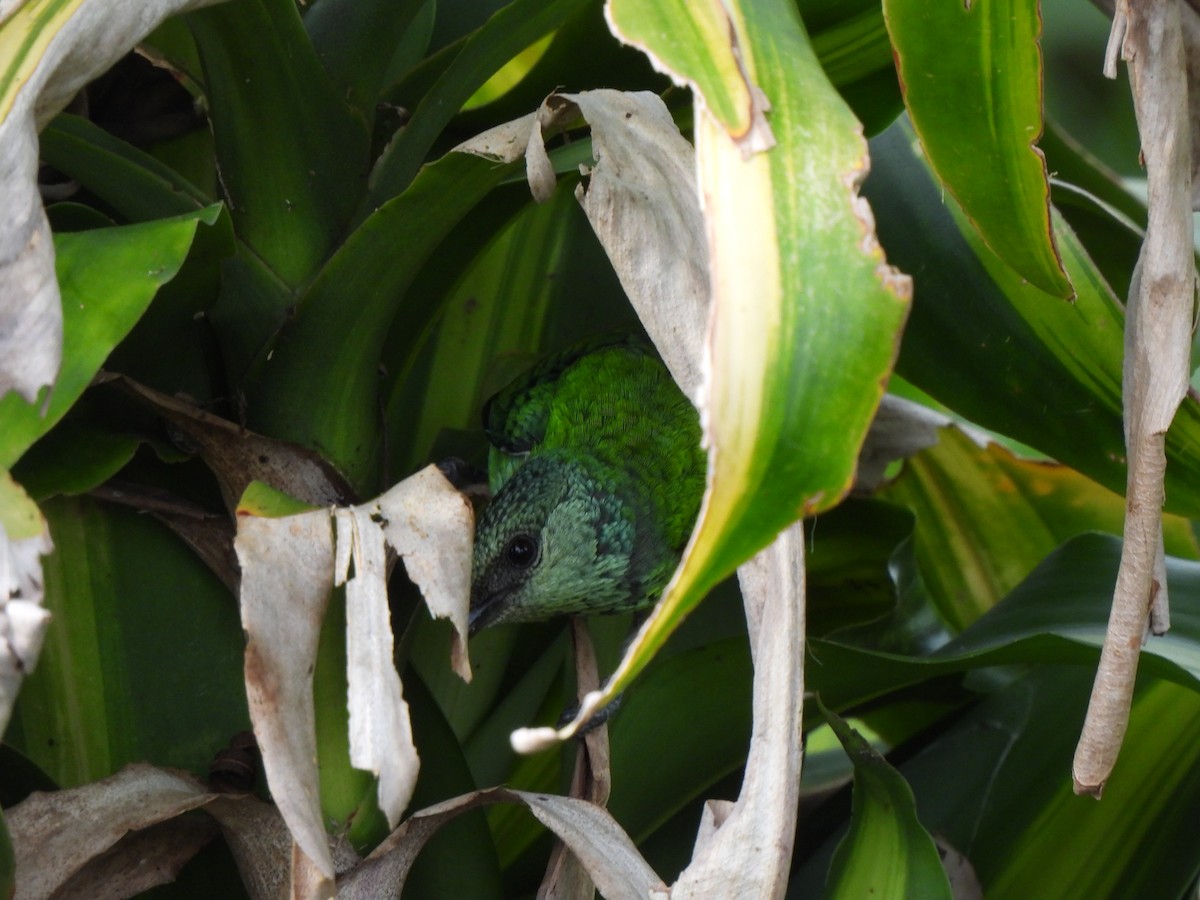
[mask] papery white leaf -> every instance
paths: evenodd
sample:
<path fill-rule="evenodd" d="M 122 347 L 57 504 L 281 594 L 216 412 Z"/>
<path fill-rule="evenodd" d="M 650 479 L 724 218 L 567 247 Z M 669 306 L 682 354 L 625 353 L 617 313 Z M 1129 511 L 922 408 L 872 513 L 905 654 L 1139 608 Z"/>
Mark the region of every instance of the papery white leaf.
<path fill-rule="evenodd" d="M 378 802 L 391 828 L 395 828 L 412 795 L 419 769 L 419 760 L 413 739 L 408 707 L 403 698 L 401 682 L 394 663 L 394 645 L 386 583 L 386 554 L 384 533 L 366 506 L 336 510 L 339 560 L 344 546 L 349 545 L 354 571 L 348 580 L 340 567 L 336 576 L 346 584 L 346 625 L 350 758 L 353 767 L 372 772 L 378 777 Z"/>
<path fill-rule="evenodd" d="M 312 675 L 316 664 L 318 642 L 331 591 L 334 556 L 329 512 L 320 510 L 282 518 L 240 515 L 235 547 L 242 570 L 241 615 L 246 636 L 245 673 L 249 710 L 272 795 L 298 844 L 329 879 L 335 873 L 320 809 Z"/>
<path fill-rule="evenodd" d="M 449 619 L 455 632 L 451 650 L 451 665 L 466 682 L 471 680 L 471 672 L 467 648 L 471 553 L 474 517 L 470 503 L 445 477 L 435 465 L 430 465 L 406 479 L 377 499 L 372 506 L 383 519 L 382 526 L 388 542 L 401 556 L 409 576 L 421 591 L 427 606 L 434 617 Z"/>

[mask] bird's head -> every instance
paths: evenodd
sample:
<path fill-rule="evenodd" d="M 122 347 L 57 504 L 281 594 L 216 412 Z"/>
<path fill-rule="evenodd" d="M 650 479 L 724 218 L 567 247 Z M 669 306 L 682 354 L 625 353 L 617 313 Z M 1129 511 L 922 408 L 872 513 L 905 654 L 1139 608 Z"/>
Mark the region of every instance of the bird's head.
<path fill-rule="evenodd" d="M 636 535 L 632 512 L 618 494 L 607 488 L 599 465 L 564 452 L 550 452 L 530 458 L 498 491 L 480 519 L 475 533 L 470 611 L 470 634 L 474 634 L 486 626 L 504 622 L 541 621 L 565 614 L 610 608 L 627 600 L 626 578 Z"/>

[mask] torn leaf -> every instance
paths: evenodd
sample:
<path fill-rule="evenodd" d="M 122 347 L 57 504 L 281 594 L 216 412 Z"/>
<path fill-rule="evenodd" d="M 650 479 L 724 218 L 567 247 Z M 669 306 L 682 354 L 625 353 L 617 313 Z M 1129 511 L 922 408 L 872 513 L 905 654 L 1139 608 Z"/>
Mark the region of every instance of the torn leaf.
<path fill-rule="evenodd" d="M 386 583 L 386 553 L 384 533 L 366 509 L 359 507 L 334 510 L 338 546 L 335 584 L 346 586 L 346 646 L 351 765 L 374 774 L 378 777 L 378 802 L 391 828 L 395 828 L 412 795 L 420 765 L 413 739 L 408 707 L 403 698 L 401 682 L 394 663 L 394 645 Z M 346 570 L 352 564 L 352 575 Z"/>

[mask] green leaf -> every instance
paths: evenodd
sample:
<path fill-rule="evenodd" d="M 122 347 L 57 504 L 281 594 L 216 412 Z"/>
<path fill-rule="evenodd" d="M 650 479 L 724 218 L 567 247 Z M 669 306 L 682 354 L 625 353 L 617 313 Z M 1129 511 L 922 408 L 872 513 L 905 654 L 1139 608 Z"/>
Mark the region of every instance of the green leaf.
<path fill-rule="evenodd" d="M 84 498 L 54 498 L 43 505 L 56 551 L 44 560 L 46 606 L 54 616 L 36 670 L 25 679 L 6 737 L 64 788 L 107 777 L 128 762 L 147 760 L 204 774 L 215 753 L 226 746 L 231 736 L 249 727 L 242 676 L 242 634 L 235 601 L 192 552 L 153 519 Z"/>
<path fill-rule="evenodd" d="M 516 84 L 492 101 L 463 111 L 453 125 L 470 133 L 480 132 L 499 123 L 521 117 L 537 107 L 551 93 L 567 88 L 573 93 L 602 88 L 617 90 L 650 90 L 660 94 L 670 88 L 670 81 L 655 70 L 644 55 L 616 40 L 608 28 L 604 3 L 587 3 L 581 5 L 555 30 L 525 51 L 536 50 L 544 41 L 549 43 Z"/>
<path fill-rule="evenodd" d="M 314 507 L 260 481 L 252 481 L 247 487 L 238 503 L 236 514 L 273 518 L 280 518 L 314 509 Z"/>
<path fill-rule="evenodd" d="M 382 206 L 350 236 L 318 274 L 302 298 L 291 326 L 285 329 L 259 369 L 261 382 L 247 386 L 252 427 L 278 438 L 292 440 L 317 450 L 335 464 L 365 494 L 370 493 L 368 482 L 374 477 L 379 429 L 377 399 L 380 358 L 389 323 L 406 297 L 406 290 L 423 263 L 446 236 L 511 169 L 462 154 L 453 154 L 425 168 L 406 193 Z"/>
<path fill-rule="evenodd" d="M 896 548 L 912 536 L 914 519 L 911 513 L 897 505 L 876 500 L 851 497 L 834 509 L 822 514 L 806 525 L 806 604 L 807 630 L 810 635 L 821 635 L 862 622 L 876 620 L 890 612 L 896 604 L 897 584 L 891 571 Z"/>
<path fill-rule="evenodd" d="M 1200 767 L 1197 759 L 1200 695 L 1194 689 L 1144 677 L 1134 699 L 1122 757 L 1101 801 L 1073 794 L 1070 778 L 1071 760 L 1093 680 L 1091 667 L 1043 665 L 1001 683 L 972 707 L 942 726 L 926 732 L 919 746 L 897 766 L 914 793 L 921 822 L 942 841 L 966 855 L 988 898 L 1184 896 L 1200 870 L 1189 843 L 1191 817 L 1200 797 Z M 811 822 L 798 841 L 825 842 L 793 873 L 790 888 L 798 896 L 815 896 L 820 890 L 837 839 L 826 835 L 837 828 L 836 806 L 828 803 L 818 821 Z M 1064 852 L 1077 847 L 1089 848 L 1087 853 Z"/>
<path fill-rule="evenodd" d="M 955 638 L 929 656 L 914 656 L 868 650 L 842 643 L 838 636 L 810 640 L 809 651 L 815 663 L 807 673 L 812 686 L 831 707 L 844 708 L 931 679 L 996 665 L 1048 663 L 1094 666 L 1103 643 L 1120 555 L 1121 541 L 1108 535 L 1088 534 L 1070 540 L 1043 561 L 1017 588 Z M 1144 673 L 1200 691 L 1200 563 L 1167 557 L 1167 570 L 1173 627 L 1165 636 L 1150 636 L 1142 650 L 1139 668 Z"/>
<path fill-rule="evenodd" d="M 716 4 L 691 5 L 677 0 L 651 3 L 611 2 L 608 8 L 614 29 L 621 38 L 646 52 L 661 68 L 686 78 L 703 98 L 708 110 L 724 129 L 736 137 L 747 136 L 754 123 L 754 101 L 748 75 L 743 75 L 731 38 L 728 14 Z"/>
<path fill-rule="evenodd" d="M 483 810 L 477 810 L 456 818 L 442 827 L 421 851 L 405 883 L 405 895 L 418 897 L 503 898 L 496 848 Z M 420 678 L 409 669 L 404 675 L 404 694 L 409 705 L 415 742 L 423 754 L 423 763 L 409 809 L 418 810 L 469 792 L 475 788 L 461 748 L 437 704 Z"/>
<path fill-rule="evenodd" d="M 0 472 L 0 535 L 7 541 L 12 542 L 37 538 L 45 532 L 45 521 L 37 506 L 23 488 L 12 477 L 8 472 Z"/>
<path fill-rule="evenodd" d="M 861 128 L 823 73 L 792 4 L 781 2 L 746 4 L 732 13 L 723 39 L 736 42 L 740 63 L 735 72 L 694 58 L 684 38 L 712 25 L 669 18 L 681 12 L 670 4 L 631 4 L 610 14 L 617 25 L 636 19 L 645 35 L 656 34 L 651 52 L 698 67 L 682 75 L 702 87 L 725 75 L 743 84 L 725 86 L 730 99 L 753 83 L 770 104 L 769 117 L 757 106 L 751 125 L 741 117 L 740 101 L 707 99 L 697 109 L 697 153 L 715 277 L 710 379 L 706 415 L 710 452 L 709 493 L 684 563 L 622 665 L 605 688 L 607 697 L 624 687 L 684 617 L 718 583 L 797 518 L 834 506 L 850 488 L 861 442 L 882 395 L 907 309 L 908 280 L 888 267 L 870 235 L 854 186 L 867 163 Z M 715 105 L 734 116 L 734 131 L 705 111 Z M 762 153 L 768 127 L 777 145 Z M 730 43 L 721 58 L 734 58 Z"/>
<path fill-rule="evenodd" d="M 144 221 L 182 214 L 209 206 L 214 201 L 172 169 L 153 157 L 105 131 L 87 119 L 64 113 L 55 118 L 40 135 L 39 141 L 43 162 L 68 175 L 131 221 Z"/>
<path fill-rule="evenodd" d="M 923 0 L 885 0 L 884 9 L 908 111 L 938 179 L 954 196 L 990 248 L 1026 280 L 1053 296 L 1070 298 L 1073 284 L 1059 259 L 1050 222 L 1049 189 L 1044 158 L 1034 145 L 1042 133 L 1041 54 L 1038 46 L 1042 24 L 1038 4 L 979 0 L 968 3 L 928 3 Z"/>
<path fill-rule="evenodd" d="M 350 758 L 350 725 L 348 707 L 346 597 L 344 589 L 339 588 L 332 594 L 321 628 L 316 664 L 312 679 L 317 754 L 319 766 L 319 792 L 321 812 L 327 831 L 344 834 L 359 852 L 364 854 L 375 847 L 388 834 L 388 823 L 377 802 L 377 779 L 371 772 L 354 768 Z"/>
<path fill-rule="evenodd" d="M 1066 182 L 1086 191 L 1126 216 L 1143 232 L 1148 218 L 1145 200 L 1131 192 L 1116 173 L 1109 169 L 1065 130 L 1052 121 L 1047 121 L 1041 146 L 1046 156 L 1048 167 L 1056 181 Z"/>
<path fill-rule="evenodd" d="M 1101 801 L 1073 794 L 1070 778 L 1071 759 L 1093 680 L 1091 670 L 1044 666 L 1017 680 L 969 712 L 901 768 L 916 794 L 922 820 L 969 857 L 987 897 L 1183 897 L 1200 870 L 1188 839 L 1195 807 L 1200 800 L 1200 696 L 1192 689 L 1145 678 L 1134 698 L 1122 755 Z M 1088 847 L 1088 853 L 1063 852 L 1075 847 Z"/>
<path fill-rule="evenodd" d="M 707 793 L 712 784 L 744 764 L 751 731 L 750 701 L 752 670 L 748 644 L 744 636 L 717 642 L 676 655 L 658 665 L 625 697 L 610 726 L 613 793 L 608 808 L 636 842 L 653 832 L 688 802 Z M 681 767 L 677 753 L 678 747 L 688 747 L 688 764 Z M 703 704 L 692 703 L 697 687 L 703 690 Z"/>
<path fill-rule="evenodd" d="M 334 80 L 346 87 L 348 101 L 369 120 L 373 118 L 378 94 L 395 48 L 401 43 L 417 15 L 427 4 L 427 0 L 406 0 L 400 3 L 384 0 L 369 3 L 362 0 L 322 0 L 308 10 L 303 22 L 317 55 Z"/>
<path fill-rule="evenodd" d="M 916 515 L 916 552 L 926 583 L 942 617 L 953 630 L 961 630 L 1009 593 L 1037 564 L 1070 537 L 1092 530 L 1121 534 L 1125 508 L 1124 499 L 1067 468 L 1049 463 L 1021 460 L 995 443 L 982 447 L 958 428 L 943 428 L 937 445 L 906 460 L 903 475 L 882 490 L 881 496 L 911 508 Z M 1173 516 L 1164 522 L 1168 554 L 1196 559 L 1196 540 L 1187 521 Z"/>
<path fill-rule="evenodd" d="M 67 419 L 36 443 L 32 453 L 26 453 L 14 471 L 30 495 L 41 500 L 60 493 L 69 495 L 84 493 L 113 477 L 133 458 L 141 442 L 138 437 Z"/>
<path fill-rule="evenodd" d="M 498 365 L 604 331 L 629 329 L 631 314 L 622 302 L 621 286 L 567 184 L 543 205 L 528 201 L 523 187 L 491 194 L 434 253 L 410 289 L 409 296 L 422 301 L 406 303 L 398 312 L 383 352 L 384 359 L 406 361 L 385 393 L 386 421 L 394 433 L 407 433 L 407 441 L 396 445 L 389 471 L 410 472 L 431 458 L 448 455 L 470 456 L 465 450 L 438 443 L 445 429 L 471 430 L 479 437 L 475 450 L 485 447 L 479 428 L 483 401 L 506 383 Z M 506 228 L 504 218 L 520 209 Z"/>
<path fill-rule="evenodd" d="M 247 0 L 216 5 L 189 14 L 188 21 L 202 58 L 222 187 L 239 237 L 276 276 L 294 289 L 308 280 L 342 239 L 348 220 L 363 192 L 369 142 L 367 122 L 347 105 L 309 43 L 293 0 Z"/>
<path fill-rule="evenodd" d="M 881 7 L 876 2 L 856 11 L 850 3 L 837 9 L 838 17 L 832 21 L 823 20 L 819 26 L 811 21 L 802 3 L 802 14 L 812 37 L 813 46 L 828 76 L 863 125 L 866 133 L 872 135 L 883 130 L 903 111 L 904 105 Z"/>
<path fill-rule="evenodd" d="M 81 394 L 117 344 L 127 335 L 150 304 L 160 286 L 173 278 L 184 261 L 199 222 L 214 223 L 219 206 L 175 218 L 122 227 L 59 235 L 55 237 L 56 266 L 63 302 L 63 364 L 43 417 L 39 407 L 28 403 L 14 393 L 0 399 L 0 420 L 6 424 L 0 435 L 0 467 L 9 468 L 36 439 L 53 427 Z"/>
<path fill-rule="evenodd" d="M 469 38 L 414 111 L 413 116 L 377 161 L 371 176 L 369 194 L 360 214 L 361 218 L 408 188 L 437 138 L 463 105 L 488 78 L 517 53 L 555 29 L 586 4 L 587 0 L 515 0 L 496 13 Z"/>
<path fill-rule="evenodd" d="M 830 869 L 825 896 L 829 898 L 930 898 L 951 898 L 951 891 L 934 842 L 918 819 L 913 793 L 904 778 L 853 729 L 840 718 L 822 706 L 822 712 L 854 764 L 853 812 L 849 831 L 837 847 Z"/>
<path fill-rule="evenodd" d="M 950 198 L 939 189 L 913 147 L 907 124 L 899 123 L 872 142 L 873 173 L 865 191 L 877 211 L 880 238 L 894 263 L 914 273 L 916 296 L 896 369 L 901 375 L 971 421 L 1028 444 L 1123 495 L 1126 480 L 1121 391 L 1124 315 L 1120 304 L 1070 229 L 1058 216 L 1053 217 L 1062 257 L 1077 293 L 1073 304 L 1060 303 L 1024 280 L 987 249 Z M 1185 398 L 1168 433 L 1167 509 L 1193 517 L 1200 512 L 1200 402 Z"/>

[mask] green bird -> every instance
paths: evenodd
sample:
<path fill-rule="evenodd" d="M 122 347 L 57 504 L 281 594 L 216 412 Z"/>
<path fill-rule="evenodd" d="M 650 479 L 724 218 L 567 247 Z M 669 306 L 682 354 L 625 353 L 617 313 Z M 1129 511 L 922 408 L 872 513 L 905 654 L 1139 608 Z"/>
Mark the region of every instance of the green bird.
<path fill-rule="evenodd" d="M 470 634 L 492 624 L 547 620 L 564 614 L 600 614 L 642 609 L 658 598 L 677 565 L 694 524 L 704 490 L 706 462 L 697 412 L 652 350 L 642 339 L 623 335 L 592 339 L 544 360 L 488 401 L 482 414 L 490 443 L 489 480 L 493 496 L 476 527 L 473 558 Z"/>

